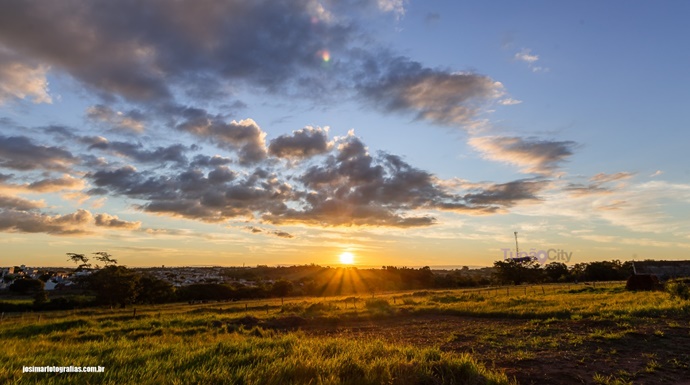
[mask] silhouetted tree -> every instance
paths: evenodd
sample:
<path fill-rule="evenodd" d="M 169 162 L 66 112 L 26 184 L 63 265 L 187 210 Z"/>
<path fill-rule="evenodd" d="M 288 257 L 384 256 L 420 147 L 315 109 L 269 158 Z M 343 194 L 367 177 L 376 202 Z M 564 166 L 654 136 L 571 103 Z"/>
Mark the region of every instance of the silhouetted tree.
<path fill-rule="evenodd" d="M 101 251 L 102 252 L 98 252 L 92 253 L 96 256 L 94 258 L 104 263 L 104 266 L 116 265 L 117 264 L 117 260 L 113 259 L 111 254 Z"/>
<path fill-rule="evenodd" d="M 271 294 L 282 299 L 292 293 L 294 288 L 292 282 L 282 279 L 273 283 L 271 290 Z"/>
<path fill-rule="evenodd" d="M 99 270 L 88 277 L 89 288 L 95 291 L 96 295 L 96 301 L 101 304 L 111 305 L 109 306 L 118 305 L 124 307 L 136 301 L 140 290 L 139 281 L 141 276 L 123 266 L 113 266 L 111 265 Z"/>
<path fill-rule="evenodd" d="M 65 253 L 69 256 L 68 260 L 73 262 L 77 264 L 78 266 L 76 270 L 80 271 L 86 268 L 90 268 L 92 264 L 88 263 L 89 260 L 90 259 L 83 254 L 71 253 Z"/>
<path fill-rule="evenodd" d="M 529 258 L 522 259 L 512 259 L 494 262 L 494 266 L 495 270 L 494 275 L 500 282 L 509 284 L 510 283 L 518 285 L 524 282 L 538 282 L 541 278 L 543 273 L 535 259 Z"/>
<path fill-rule="evenodd" d="M 567 265 L 563 263 L 559 262 L 551 262 L 544 267 L 545 274 L 551 282 L 556 282 L 567 279 L 569 271 Z"/>
<path fill-rule="evenodd" d="M 174 298 L 175 290 L 173 286 L 166 281 L 157 278 L 147 274 L 140 276 L 137 302 L 144 303 L 162 303 L 170 301 Z"/>
<path fill-rule="evenodd" d="M 40 280 L 36 279 L 17 279 L 9 286 L 9 290 L 17 293 L 24 294 L 29 292 L 33 292 L 42 291 L 45 283 Z"/>

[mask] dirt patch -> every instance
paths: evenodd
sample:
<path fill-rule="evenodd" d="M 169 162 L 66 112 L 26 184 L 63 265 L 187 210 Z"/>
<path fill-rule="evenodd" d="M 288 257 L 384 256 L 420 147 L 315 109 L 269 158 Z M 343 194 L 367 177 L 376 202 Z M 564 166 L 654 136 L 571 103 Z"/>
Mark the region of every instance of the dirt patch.
<path fill-rule="evenodd" d="M 600 381 L 618 379 L 637 384 L 683 384 L 690 378 L 690 325 L 687 320 L 651 319 L 637 319 L 634 324 L 613 321 L 579 320 L 535 321 L 531 320 L 497 319 L 430 315 L 426 316 L 404 316 L 375 320 L 351 320 L 336 326 L 306 324 L 301 329 L 310 334 L 347 336 L 351 338 L 378 338 L 421 346 L 437 346 L 446 351 L 470 353 L 490 367 L 502 370 L 522 384 L 595 384 L 595 375 Z"/>

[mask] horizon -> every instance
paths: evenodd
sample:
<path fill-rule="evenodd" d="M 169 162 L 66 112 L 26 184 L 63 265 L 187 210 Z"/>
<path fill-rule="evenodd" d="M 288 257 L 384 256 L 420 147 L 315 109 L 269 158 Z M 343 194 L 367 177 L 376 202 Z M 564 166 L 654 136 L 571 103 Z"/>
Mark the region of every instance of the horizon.
<path fill-rule="evenodd" d="M 151 1 L 105 5 L 79 0 L 71 3 L 28 1 L 5 5 L 0 20 L 0 263 L 48 266 L 69 253 L 107 252 L 125 266 L 243 265 L 325 265 L 374 266 L 490 266 L 518 247 L 569 265 L 604 260 L 687 259 L 690 246 L 690 138 L 684 108 L 688 100 L 690 53 L 683 49 L 690 27 L 685 19 L 690 3 L 577 2 L 568 4 L 539 1 L 529 3 L 377 0 L 360 2 L 212 0 L 208 3 Z"/>

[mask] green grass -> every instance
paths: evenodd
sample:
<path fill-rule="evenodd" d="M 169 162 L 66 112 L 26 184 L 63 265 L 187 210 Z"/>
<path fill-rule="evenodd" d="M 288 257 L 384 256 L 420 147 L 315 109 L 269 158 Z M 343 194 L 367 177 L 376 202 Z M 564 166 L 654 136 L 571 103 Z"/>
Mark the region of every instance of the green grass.
<path fill-rule="evenodd" d="M 195 326 L 200 321 L 174 318 L 157 321 L 150 319 L 121 320 L 114 324 L 107 320 L 78 319 L 34 325 L 16 325 L 2 327 L 3 348 L 0 352 L 0 383 L 6 384 L 39 382 L 49 384 L 126 383 L 153 384 L 188 384 L 192 383 L 217 384 L 233 383 L 241 384 L 511 384 L 505 375 L 488 369 L 468 355 L 446 353 L 434 348 L 423 348 L 387 344 L 379 340 L 359 341 L 337 337 L 310 337 L 301 332 L 280 333 L 255 327 L 250 329 L 239 328 L 234 331 L 205 325 Z M 22 366 L 105 366 L 105 373 L 22 373 Z"/>
<path fill-rule="evenodd" d="M 690 303 L 671 299 L 665 292 L 625 292 L 621 284 L 599 285 L 595 288 L 560 285 L 473 290 L 451 290 L 380 294 L 376 296 L 304 298 L 277 300 L 198 304 L 172 304 L 137 307 L 135 318 L 133 309 L 90 309 L 42 313 L 6 314 L 0 324 L 0 383 L 88 384 L 93 383 L 148 383 L 325 384 L 507 384 L 512 382 L 502 371 L 488 368 L 480 362 L 491 362 L 496 358 L 441 351 L 440 345 L 423 347 L 373 338 L 359 339 L 346 338 L 334 333 L 323 335 L 298 330 L 310 327 L 337 329 L 349 323 L 431 315 L 472 317 L 522 321 L 513 325 L 508 323 L 497 329 L 480 330 L 476 342 L 499 351 L 498 356 L 517 363 L 533 361 L 544 348 L 556 351 L 591 346 L 600 347 L 595 353 L 618 357 L 617 346 L 639 335 L 669 344 L 673 343 L 660 327 L 645 331 L 637 324 L 646 319 L 669 318 L 669 328 L 678 327 L 690 313 Z M 106 366 L 106 373 L 73 374 L 21 373 L 22 366 L 45 366 Z M 686 371 L 687 367 L 651 357 L 639 373 L 654 374 L 667 367 Z M 614 373 L 597 373 L 591 380 L 597 383 L 628 383 Z M 466 336 L 452 333 L 441 339 L 450 344 L 463 340 Z M 564 331 L 562 325 L 573 327 L 587 321 L 581 332 L 577 328 Z"/>

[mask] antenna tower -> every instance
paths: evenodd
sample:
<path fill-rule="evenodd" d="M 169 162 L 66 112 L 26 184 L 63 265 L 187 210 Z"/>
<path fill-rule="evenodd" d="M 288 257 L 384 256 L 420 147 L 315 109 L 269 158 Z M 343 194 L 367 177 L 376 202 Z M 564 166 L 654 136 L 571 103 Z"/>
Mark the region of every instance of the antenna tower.
<path fill-rule="evenodd" d="M 518 232 L 514 232 L 515 237 L 516 249 L 516 258 L 519 258 L 519 254 L 518 241 Z"/>

